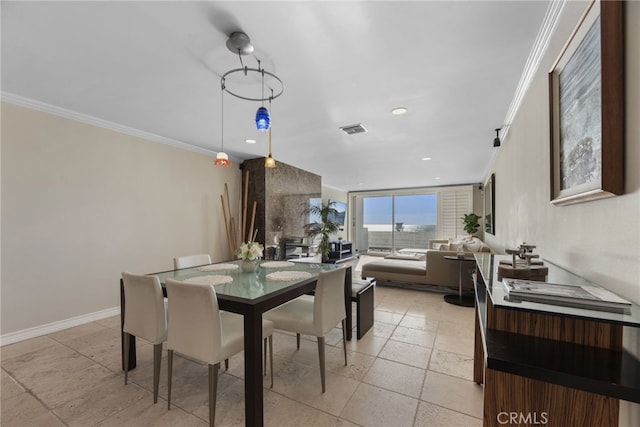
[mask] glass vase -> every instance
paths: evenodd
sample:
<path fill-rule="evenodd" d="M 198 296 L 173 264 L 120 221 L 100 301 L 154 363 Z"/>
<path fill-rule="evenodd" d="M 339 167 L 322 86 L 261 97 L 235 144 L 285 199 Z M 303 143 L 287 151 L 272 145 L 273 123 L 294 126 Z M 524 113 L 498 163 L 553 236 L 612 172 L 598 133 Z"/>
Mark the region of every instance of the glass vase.
<path fill-rule="evenodd" d="M 253 260 L 243 259 L 240 266 L 243 272 L 255 272 L 258 266 L 258 260 Z"/>

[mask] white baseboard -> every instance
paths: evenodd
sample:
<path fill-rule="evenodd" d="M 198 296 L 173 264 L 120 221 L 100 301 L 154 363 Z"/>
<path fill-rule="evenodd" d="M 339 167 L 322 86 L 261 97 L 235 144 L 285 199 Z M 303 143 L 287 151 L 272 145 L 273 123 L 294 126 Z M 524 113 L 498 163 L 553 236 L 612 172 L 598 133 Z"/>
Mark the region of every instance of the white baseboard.
<path fill-rule="evenodd" d="M 0 346 L 11 344 L 66 329 L 110 317 L 120 315 L 120 306 L 115 307 L 59 321 L 6 334 L 0 336 Z"/>

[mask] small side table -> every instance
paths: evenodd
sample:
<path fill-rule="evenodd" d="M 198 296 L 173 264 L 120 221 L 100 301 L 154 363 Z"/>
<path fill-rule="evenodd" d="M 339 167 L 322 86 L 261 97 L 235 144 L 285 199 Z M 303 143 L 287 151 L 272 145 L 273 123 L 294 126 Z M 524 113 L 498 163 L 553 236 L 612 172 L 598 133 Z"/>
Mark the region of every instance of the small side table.
<path fill-rule="evenodd" d="M 464 296 L 463 291 L 463 268 L 465 261 L 468 262 L 472 261 L 475 262 L 475 258 L 471 257 L 445 256 L 443 258 L 451 261 L 455 261 L 459 262 L 459 294 L 448 294 L 444 296 L 444 300 L 449 303 L 460 306 L 469 307 L 475 307 L 475 298 L 473 294 Z"/>

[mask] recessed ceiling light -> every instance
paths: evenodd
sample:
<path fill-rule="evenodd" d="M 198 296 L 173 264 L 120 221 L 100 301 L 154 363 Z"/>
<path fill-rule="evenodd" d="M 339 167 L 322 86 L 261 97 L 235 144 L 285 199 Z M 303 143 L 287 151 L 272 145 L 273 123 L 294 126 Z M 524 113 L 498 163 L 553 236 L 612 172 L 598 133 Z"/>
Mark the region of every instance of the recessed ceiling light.
<path fill-rule="evenodd" d="M 435 177 L 436 180 L 440 180 L 442 178 L 440 177 Z"/>
<path fill-rule="evenodd" d="M 427 161 L 432 160 L 432 158 L 430 157 L 424 157 L 420 160 Z"/>
<path fill-rule="evenodd" d="M 407 113 L 408 109 L 405 107 L 397 107 L 391 110 L 391 114 L 396 115 L 402 115 Z"/>
<path fill-rule="evenodd" d="M 245 139 L 245 142 L 249 144 L 255 144 L 256 142 L 256 140 L 250 139 Z"/>

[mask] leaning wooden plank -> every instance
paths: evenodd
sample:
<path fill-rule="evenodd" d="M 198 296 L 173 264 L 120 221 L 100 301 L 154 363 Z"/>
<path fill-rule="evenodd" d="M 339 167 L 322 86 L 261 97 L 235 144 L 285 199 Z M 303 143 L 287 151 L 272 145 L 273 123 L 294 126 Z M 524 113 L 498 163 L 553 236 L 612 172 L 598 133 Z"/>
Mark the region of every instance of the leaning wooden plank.
<path fill-rule="evenodd" d="M 254 201 L 253 206 L 253 208 L 251 222 L 248 237 L 249 240 L 252 241 L 254 232 L 254 226 L 256 213 L 257 203 L 258 202 Z"/>
<path fill-rule="evenodd" d="M 225 229 L 227 240 L 229 251 L 230 259 L 233 259 L 233 250 L 229 232 L 227 215 L 224 198 L 223 195 L 220 195 L 223 212 L 223 216 L 225 225 Z"/>
<path fill-rule="evenodd" d="M 247 170 L 245 174 L 245 179 L 244 186 L 245 184 L 244 193 L 244 208 L 242 218 L 242 230 L 241 238 L 244 238 L 246 231 L 247 221 L 248 201 L 249 179 L 249 170 Z"/>

